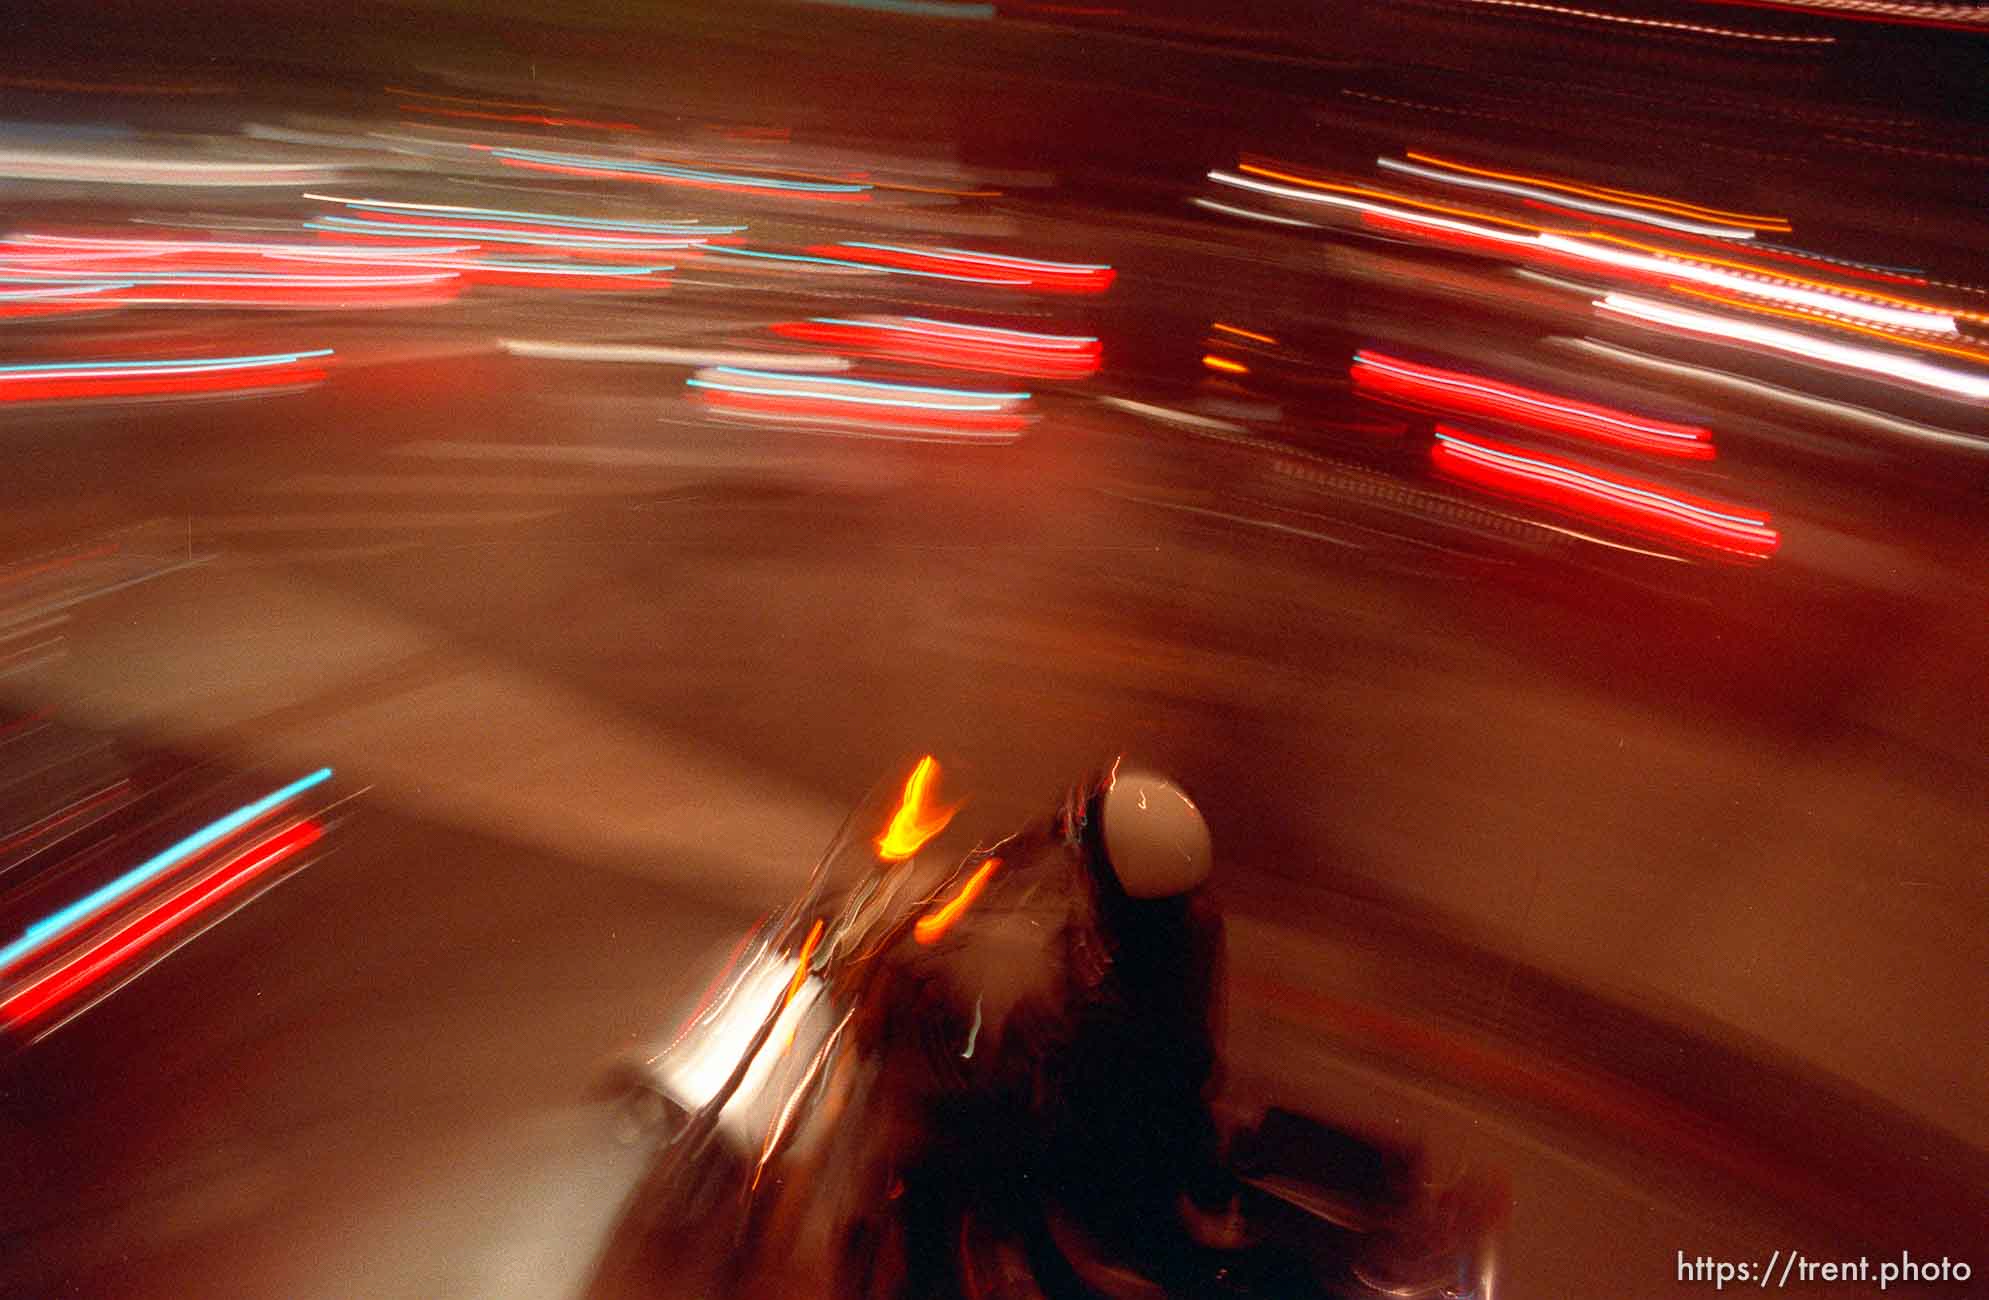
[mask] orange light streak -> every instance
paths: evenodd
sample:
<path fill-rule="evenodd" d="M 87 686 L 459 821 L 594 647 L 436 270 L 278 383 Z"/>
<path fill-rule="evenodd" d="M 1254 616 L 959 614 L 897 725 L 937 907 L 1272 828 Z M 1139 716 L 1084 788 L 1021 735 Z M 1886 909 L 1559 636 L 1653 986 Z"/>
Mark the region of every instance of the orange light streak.
<path fill-rule="evenodd" d="M 1704 263 L 1788 284 L 1858 300 L 1874 302 L 1909 310 L 1921 311 L 1980 322 L 1989 322 L 1989 314 L 1970 312 L 1885 293 L 1846 286 L 1839 282 L 1822 281 L 1750 263 L 1694 252 L 1687 254 L 1677 250 L 1600 232 L 1592 232 L 1586 238 L 1620 245 L 1649 254 L 1687 262 Z"/>
<path fill-rule="evenodd" d="M 994 870 L 1000 866 L 1001 858 L 987 858 L 963 884 L 955 896 L 934 911 L 920 918 L 914 925 L 914 938 L 920 945 L 930 945 L 940 939 L 980 895 Z"/>
<path fill-rule="evenodd" d="M 807 980 L 809 963 L 824 931 L 825 922 L 818 917 L 813 923 L 798 956 L 796 969 L 783 998 L 783 1011 L 799 994 Z"/>
<path fill-rule="evenodd" d="M 1486 212 L 1416 199 L 1389 191 L 1320 181 L 1240 161 L 1237 170 L 1315 189 L 1364 197 L 1526 231 L 1530 233 L 1565 233 L 1541 226 L 1493 215 Z"/>
<path fill-rule="evenodd" d="M 1982 363 L 1989 363 L 1989 351 L 1941 344 L 1802 309 L 1778 307 L 1678 284 L 1666 286 L 1673 292 L 1730 307 L 1789 319 L 1797 322 L 1851 331 L 1904 347 L 1944 354 Z"/>
<path fill-rule="evenodd" d="M 1791 228 L 1786 218 L 1726 211 L 1664 197 L 1608 187 L 1592 186 L 1472 166 L 1409 150 L 1405 156 L 1413 160 L 1483 177 L 1531 185 L 1695 219 L 1710 220 L 1732 225 L 1787 231 Z"/>
<path fill-rule="evenodd" d="M 1212 328 L 1229 334 L 1263 343 L 1269 345 L 1274 345 L 1278 342 L 1275 338 L 1220 322 L 1213 322 Z"/>

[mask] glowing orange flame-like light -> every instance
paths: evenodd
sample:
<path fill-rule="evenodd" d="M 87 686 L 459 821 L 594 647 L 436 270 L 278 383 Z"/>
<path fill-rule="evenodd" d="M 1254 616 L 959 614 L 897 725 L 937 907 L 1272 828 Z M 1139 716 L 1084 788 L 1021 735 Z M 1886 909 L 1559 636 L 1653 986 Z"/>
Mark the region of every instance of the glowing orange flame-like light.
<path fill-rule="evenodd" d="M 930 792 L 939 770 L 936 760 L 929 755 L 921 758 L 908 780 L 899 806 L 883 834 L 876 841 L 879 858 L 885 861 L 902 861 L 910 858 L 951 821 L 958 808 L 935 809 L 930 802 Z"/>
<path fill-rule="evenodd" d="M 914 926 L 914 938 L 920 945 L 929 945 L 940 939 L 979 896 L 993 872 L 1002 863 L 1000 858 L 989 858 L 965 881 L 955 896 L 935 910 L 919 919 Z"/>

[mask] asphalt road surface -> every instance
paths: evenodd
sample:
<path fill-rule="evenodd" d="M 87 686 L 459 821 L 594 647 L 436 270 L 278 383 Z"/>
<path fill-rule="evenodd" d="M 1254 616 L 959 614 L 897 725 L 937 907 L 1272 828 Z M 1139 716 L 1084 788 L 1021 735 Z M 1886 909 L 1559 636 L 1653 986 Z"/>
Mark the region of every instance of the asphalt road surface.
<path fill-rule="evenodd" d="M 295 111 L 317 131 L 391 74 L 503 99 L 519 70 L 625 111 L 813 127 L 839 151 L 919 156 L 961 188 L 1001 175 L 1017 198 L 816 217 L 743 209 L 790 250 L 825 240 L 1021 240 L 1038 256 L 1117 268 L 1102 297 L 1034 300 L 1019 321 L 1104 342 L 1097 375 L 1033 381 L 1028 431 L 992 446 L 718 418 L 684 355 L 588 360 L 571 346 L 758 350 L 797 317 L 944 311 L 952 290 L 752 277 L 703 257 L 663 293 L 604 298 L 499 288 L 439 309 L 251 314 L 170 309 L 7 328 L 7 359 L 333 347 L 339 363 L 314 387 L 216 400 L 49 402 L 0 408 L 8 640 L 0 643 L 0 795 L 40 790 L 82 748 L 110 766 L 270 787 L 328 765 L 345 813 L 307 866 L 71 1024 L 0 1062 L 0 1296 L 491 1297 L 573 1295 L 644 1157 L 592 1091 L 608 1062 L 664 1022 L 746 924 L 783 899 L 872 780 L 929 751 L 964 807 L 954 847 L 1007 830 L 1122 748 L 1176 772 L 1209 813 L 1232 921 L 1231 1105 L 1296 1104 L 1510 1181 L 1509 1295 L 1677 1295 L 1676 1257 L 1979 1255 L 1988 1164 L 1984 749 L 1980 404 L 1911 449 L 1834 438 L 1759 400 L 1697 388 L 1679 408 L 1732 438 L 1701 490 L 1772 501 L 1784 544 L 1769 564 L 1731 565 L 1630 550 L 1433 479 L 1418 458 L 1359 431 L 1391 413 L 1348 394 L 1347 358 L 1389 339 L 1509 362 L 1586 316 L 1538 285 L 1501 304 L 1470 265 L 1371 239 L 1313 243 L 1192 208 L 1205 168 L 1320 133 L 1321 84 L 1399 99 L 1441 83 L 1446 59 L 1303 51 L 1265 60 L 1178 30 L 1084 37 L 1032 19 L 975 28 L 797 7 L 688 41 L 680 98 L 637 89 L 656 28 L 605 54 L 598 28 L 398 29 L 311 55 L 310 27 L 268 15 L 266 62 L 234 70 L 251 104 L 179 103 L 185 131 Z M 1888 187 L 1850 143 L 1804 187 L 1756 176 L 1793 217 L 1861 249 L 1890 221 L 1922 264 L 1969 264 L 1969 164 L 1875 208 L 1839 197 Z M 36 229 L 223 216 L 245 230 L 278 202 L 27 189 L 9 221 Z M 1028 146 L 1122 82 L 1178 98 L 1137 147 Z M 1703 194 L 1748 174 L 1732 141 L 1792 150 L 1773 128 L 1667 110 L 1704 129 Z M 739 68 L 809 42 L 885 79 L 856 94 L 854 71 L 771 89 Z M 1833 73 L 1759 92 L 1762 106 L 1866 122 Z M 1326 158 L 1399 131 L 1336 93 Z M 1014 112 L 965 112 L 962 87 L 1007 86 Z M 1725 66 L 1689 49 L 1663 65 L 1714 82 Z M 1588 122 L 1566 128 L 1569 159 L 1606 147 Z M 1195 105 L 1220 105 L 1214 136 L 1183 135 Z M 1228 353 L 1218 320 L 1272 341 Z M 1896 420 L 1934 427 L 1918 397 L 1896 403 Z M 1507 126 L 1444 125 L 1510 144 Z M 272 90 L 273 66 L 319 79 Z"/>

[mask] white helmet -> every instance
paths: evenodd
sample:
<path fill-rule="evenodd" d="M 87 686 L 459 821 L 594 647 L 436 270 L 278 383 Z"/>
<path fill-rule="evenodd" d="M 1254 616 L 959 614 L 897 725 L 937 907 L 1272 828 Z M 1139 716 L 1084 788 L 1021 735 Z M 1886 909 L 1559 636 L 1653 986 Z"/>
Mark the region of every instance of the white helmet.
<path fill-rule="evenodd" d="M 1136 899 L 1160 899 L 1184 894 L 1202 884 L 1212 867 L 1212 841 L 1206 822 L 1188 795 L 1170 779 L 1148 770 L 1115 768 L 1101 798 L 1100 821 L 1104 855 L 1126 896 Z"/>

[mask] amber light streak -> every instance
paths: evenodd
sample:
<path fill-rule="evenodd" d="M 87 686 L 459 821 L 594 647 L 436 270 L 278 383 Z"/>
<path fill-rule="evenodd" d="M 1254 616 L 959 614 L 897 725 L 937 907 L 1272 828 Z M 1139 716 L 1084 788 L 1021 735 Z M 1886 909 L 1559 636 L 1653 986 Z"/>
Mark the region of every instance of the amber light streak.
<path fill-rule="evenodd" d="M 809 974 L 809 964 L 824 932 L 825 922 L 818 917 L 813 923 L 798 954 L 796 969 L 783 998 L 783 1009 L 792 1003 L 805 985 Z"/>
<path fill-rule="evenodd" d="M 920 945 L 929 945 L 939 940 L 978 898 L 992 874 L 1001 864 L 1001 858 L 988 858 L 967 879 L 953 897 L 936 909 L 921 917 L 914 925 L 914 938 Z"/>
<path fill-rule="evenodd" d="M 1729 307 L 1790 320 L 1854 332 L 1901 346 L 1989 364 L 1989 353 L 1979 349 L 1955 346 L 1917 338 L 1843 318 L 1821 311 L 1782 307 L 1747 301 L 1741 298 L 1679 285 L 1669 285 L 1672 292 Z"/>
<path fill-rule="evenodd" d="M 804 251 L 808 256 L 931 274 L 999 277 L 986 283 L 1007 283 L 1049 292 L 1089 294 L 1103 293 L 1116 279 L 1116 271 L 1108 265 L 1054 262 L 975 250 L 948 248 L 921 248 L 856 241 L 808 246 Z"/>
<path fill-rule="evenodd" d="M 1804 288 L 1786 277 L 1730 272 L 1691 258 L 1653 256 L 1621 251 L 1591 240 L 1545 234 L 1537 240 L 1543 247 L 1574 257 L 1613 267 L 1646 281 L 1679 279 L 1753 296 L 1845 314 L 1892 327 L 1952 333 L 1957 329 L 1949 314 L 1931 314 L 1923 310 L 1894 308 L 1861 296 Z"/>
<path fill-rule="evenodd" d="M 1697 252 L 1687 253 L 1622 237 L 1594 232 L 1586 237 L 1593 241 L 1615 244 L 1662 258 L 1719 267 L 1780 284 L 1793 286 L 1843 298 L 1873 303 L 1939 318 L 1951 317 L 1989 323 L 1989 313 L 1971 312 L 1915 299 L 1798 275 L 1753 263 Z M 1940 330 L 1937 319 L 1921 327 Z"/>
<path fill-rule="evenodd" d="M 1596 309 L 1606 314 L 1631 318 L 1645 323 L 1789 354 L 1811 361 L 1879 375 L 1971 401 L 1989 400 L 1989 375 L 1928 364 L 1911 357 L 1861 347 L 1720 314 L 1699 311 L 1614 292 L 1595 302 Z"/>
<path fill-rule="evenodd" d="M 1553 233 L 1548 227 L 1497 216 L 1486 212 L 1418 199 L 1391 191 L 1323 181 L 1246 162 L 1238 163 L 1238 171 L 1290 183 L 1314 190 L 1379 200 L 1538 234 Z"/>
<path fill-rule="evenodd" d="M 908 779 L 899 805 L 885 831 L 876 842 L 879 857 L 886 861 L 902 861 L 910 858 L 950 822 L 958 808 L 934 808 L 931 803 L 932 788 L 939 773 L 939 765 L 931 755 L 921 758 Z"/>
<path fill-rule="evenodd" d="M 1213 322 L 1212 329 L 1268 345 L 1275 345 L 1278 341 L 1273 337 L 1220 322 Z"/>
<path fill-rule="evenodd" d="M 1787 218 L 1722 210 L 1666 197 L 1607 187 L 1593 186 L 1472 166 L 1415 151 L 1408 151 L 1406 156 L 1414 161 L 1476 176 L 1519 183 L 1694 219 L 1782 231 L 1790 230 Z"/>
<path fill-rule="evenodd" d="M 1241 374 L 1249 373 L 1249 366 L 1211 354 L 1203 356 L 1202 361 L 1205 366 L 1223 372 Z"/>

